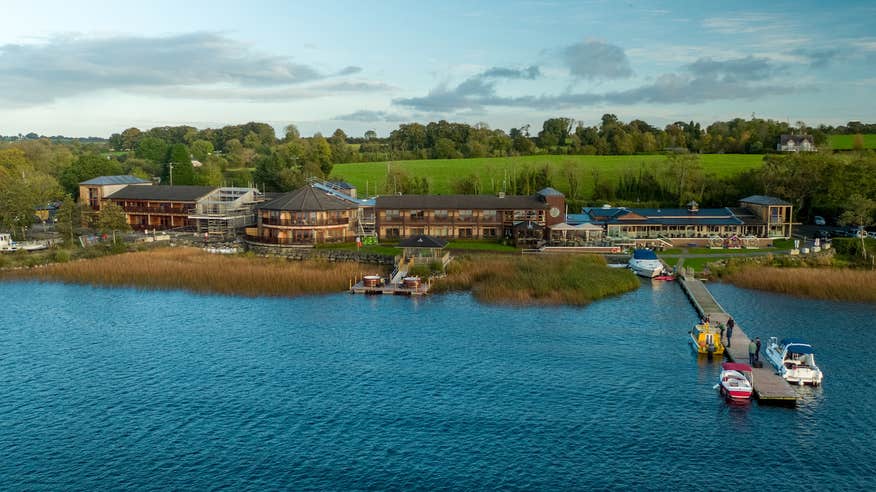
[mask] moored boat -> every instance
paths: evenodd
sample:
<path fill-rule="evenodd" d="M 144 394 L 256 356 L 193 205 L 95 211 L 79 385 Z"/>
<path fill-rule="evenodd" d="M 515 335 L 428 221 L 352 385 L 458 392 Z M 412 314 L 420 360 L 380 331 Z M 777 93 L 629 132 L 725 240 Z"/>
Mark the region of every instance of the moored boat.
<path fill-rule="evenodd" d="M 707 355 L 712 354 L 721 356 L 724 352 L 724 346 L 721 340 L 720 334 L 716 332 L 709 322 L 695 325 L 694 329 L 690 331 L 690 345 L 698 354 Z"/>
<path fill-rule="evenodd" d="M 664 267 L 662 263 L 657 257 L 654 251 L 646 249 L 635 249 L 632 256 L 629 261 L 629 267 L 638 275 L 649 278 L 653 278 L 663 273 Z"/>
<path fill-rule="evenodd" d="M 777 341 L 777 337 L 770 337 L 764 352 L 767 359 L 773 366 L 778 374 L 789 382 L 801 385 L 808 384 L 815 386 L 820 385 L 823 379 L 823 373 L 815 363 L 814 350 L 808 342 L 800 338 L 787 338 Z"/>
<path fill-rule="evenodd" d="M 745 364 L 729 362 L 722 363 L 722 371 L 719 378 L 718 389 L 725 398 L 736 401 L 744 401 L 750 399 L 753 391 L 751 378 L 752 373 L 752 369 L 749 365 Z"/>

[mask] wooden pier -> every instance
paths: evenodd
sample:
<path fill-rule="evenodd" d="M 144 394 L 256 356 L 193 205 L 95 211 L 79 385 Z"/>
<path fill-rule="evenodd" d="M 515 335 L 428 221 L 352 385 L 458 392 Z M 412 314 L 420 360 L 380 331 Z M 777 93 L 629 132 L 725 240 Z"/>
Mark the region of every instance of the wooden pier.
<path fill-rule="evenodd" d="M 360 280 L 350 287 L 350 292 L 356 294 L 381 295 L 397 295 L 416 296 L 427 295 L 430 286 L 428 282 L 424 283 L 420 283 L 417 287 L 408 287 L 401 283 L 384 283 L 374 286 L 366 286 L 364 280 Z"/>
<path fill-rule="evenodd" d="M 775 372 L 773 367 L 762 357 L 763 367 L 759 368 L 753 368 L 752 383 L 755 394 L 760 401 L 795 405 L 798 398 L 796 391 L 791 385 Z M 678 280 L 682 288 L 701 317 L 708 316 L 711 323 L 719 323 L 726 324 L 730 316 L 714 298 L 703 283 L 691 276 L 679 275 Z M 725 349 L 726 356 L 732 361 L 737 362 L 748 363 L 748 346 L 751 340 L 746 334 L 738 322 L 734 328 L 732 337 Z"/>

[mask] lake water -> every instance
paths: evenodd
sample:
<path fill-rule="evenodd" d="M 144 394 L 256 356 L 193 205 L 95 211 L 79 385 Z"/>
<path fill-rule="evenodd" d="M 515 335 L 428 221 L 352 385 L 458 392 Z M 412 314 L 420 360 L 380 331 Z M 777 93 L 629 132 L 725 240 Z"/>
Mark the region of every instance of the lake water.
<path fill-rule="evenodd" d="M 465 489 L 498 488 L 527 490 L 600 488 L 785 489 L 872 488 L 876 480 L 876 396 L 872 358 L 875 306 L 802 300 L 715 285 L 714 294 L 752 336 L 804 336 L 812 341 L 826 376 L 823 388 L 803 390 L 807 398 L 796 408 L 726 404 L 713 388 L 720 366 L 693 357 L 685 339 L 696 315 L 676 284 L 643 282 L 643 289 L 584 308 L 519 308 L 481 306 L 464 293 L 420 299 L 339 295 L 293 299 L 253 299 L 31 283 L 0 283 L 0 489 Z"/>

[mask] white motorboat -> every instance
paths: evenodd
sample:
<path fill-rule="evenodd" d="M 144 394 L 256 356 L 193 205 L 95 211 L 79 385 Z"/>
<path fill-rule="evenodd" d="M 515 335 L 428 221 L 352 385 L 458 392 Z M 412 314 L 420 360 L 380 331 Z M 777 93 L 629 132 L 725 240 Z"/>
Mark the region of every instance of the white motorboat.
<path fill-rule="evenodd" d="M 13 241 L 11 235 L 6 233 L 0 233 L 0 252 L 13 252 L 21 250 L 28 251 L 32 251 L 45 249 L 49 246 L 43 241 L 35 241 L 19 242 Z"/>
<path fill-rule="evenodd" d="M 664 268 L 663 264 L 657 257 L 654 251 L 646 249 L 635 249 L 632 256 L 629 261 L 628 265 L 636 274 L 644 277 L 651 278 L 658 276 L 663 272 Z"/>
<path fill-rule="evenodd" d="M 765 349 L 765 357 L 774 367 L 777 373 L 789 382 L 801 385 L 808 384 L 815 386 L 820 385 L 823 379 L 823 374 L 816 364 L 812 346 L 804 340 L 799 338 L 785 338 L 778 342 L 776 337 L 771 337 Z"/>
<path fill-rule="evenodd" d="M 722 395 L 726 398 L 732 400 L 739 401 L 750 400 L 753 390 L 750 378 L 752 373 L 752 369 L 749 365 L 738 363 L 726 362 L 722 364 L 722 371 L 720 375 L 718 387 Z"/>

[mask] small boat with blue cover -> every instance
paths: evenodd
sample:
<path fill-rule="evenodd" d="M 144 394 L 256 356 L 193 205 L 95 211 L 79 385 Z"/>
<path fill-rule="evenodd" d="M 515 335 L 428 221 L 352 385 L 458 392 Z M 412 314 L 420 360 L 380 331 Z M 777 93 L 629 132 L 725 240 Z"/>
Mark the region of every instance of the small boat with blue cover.
<path fill-rule="evenodd" d="M 649 278 L 653 278 L 663 273 L 664 267 L 662 263 L 657 257 L 654 251 L 646 249 L 635 249 L 632 256 L 629 261 L 629 267 L 638 275 Z"/>

